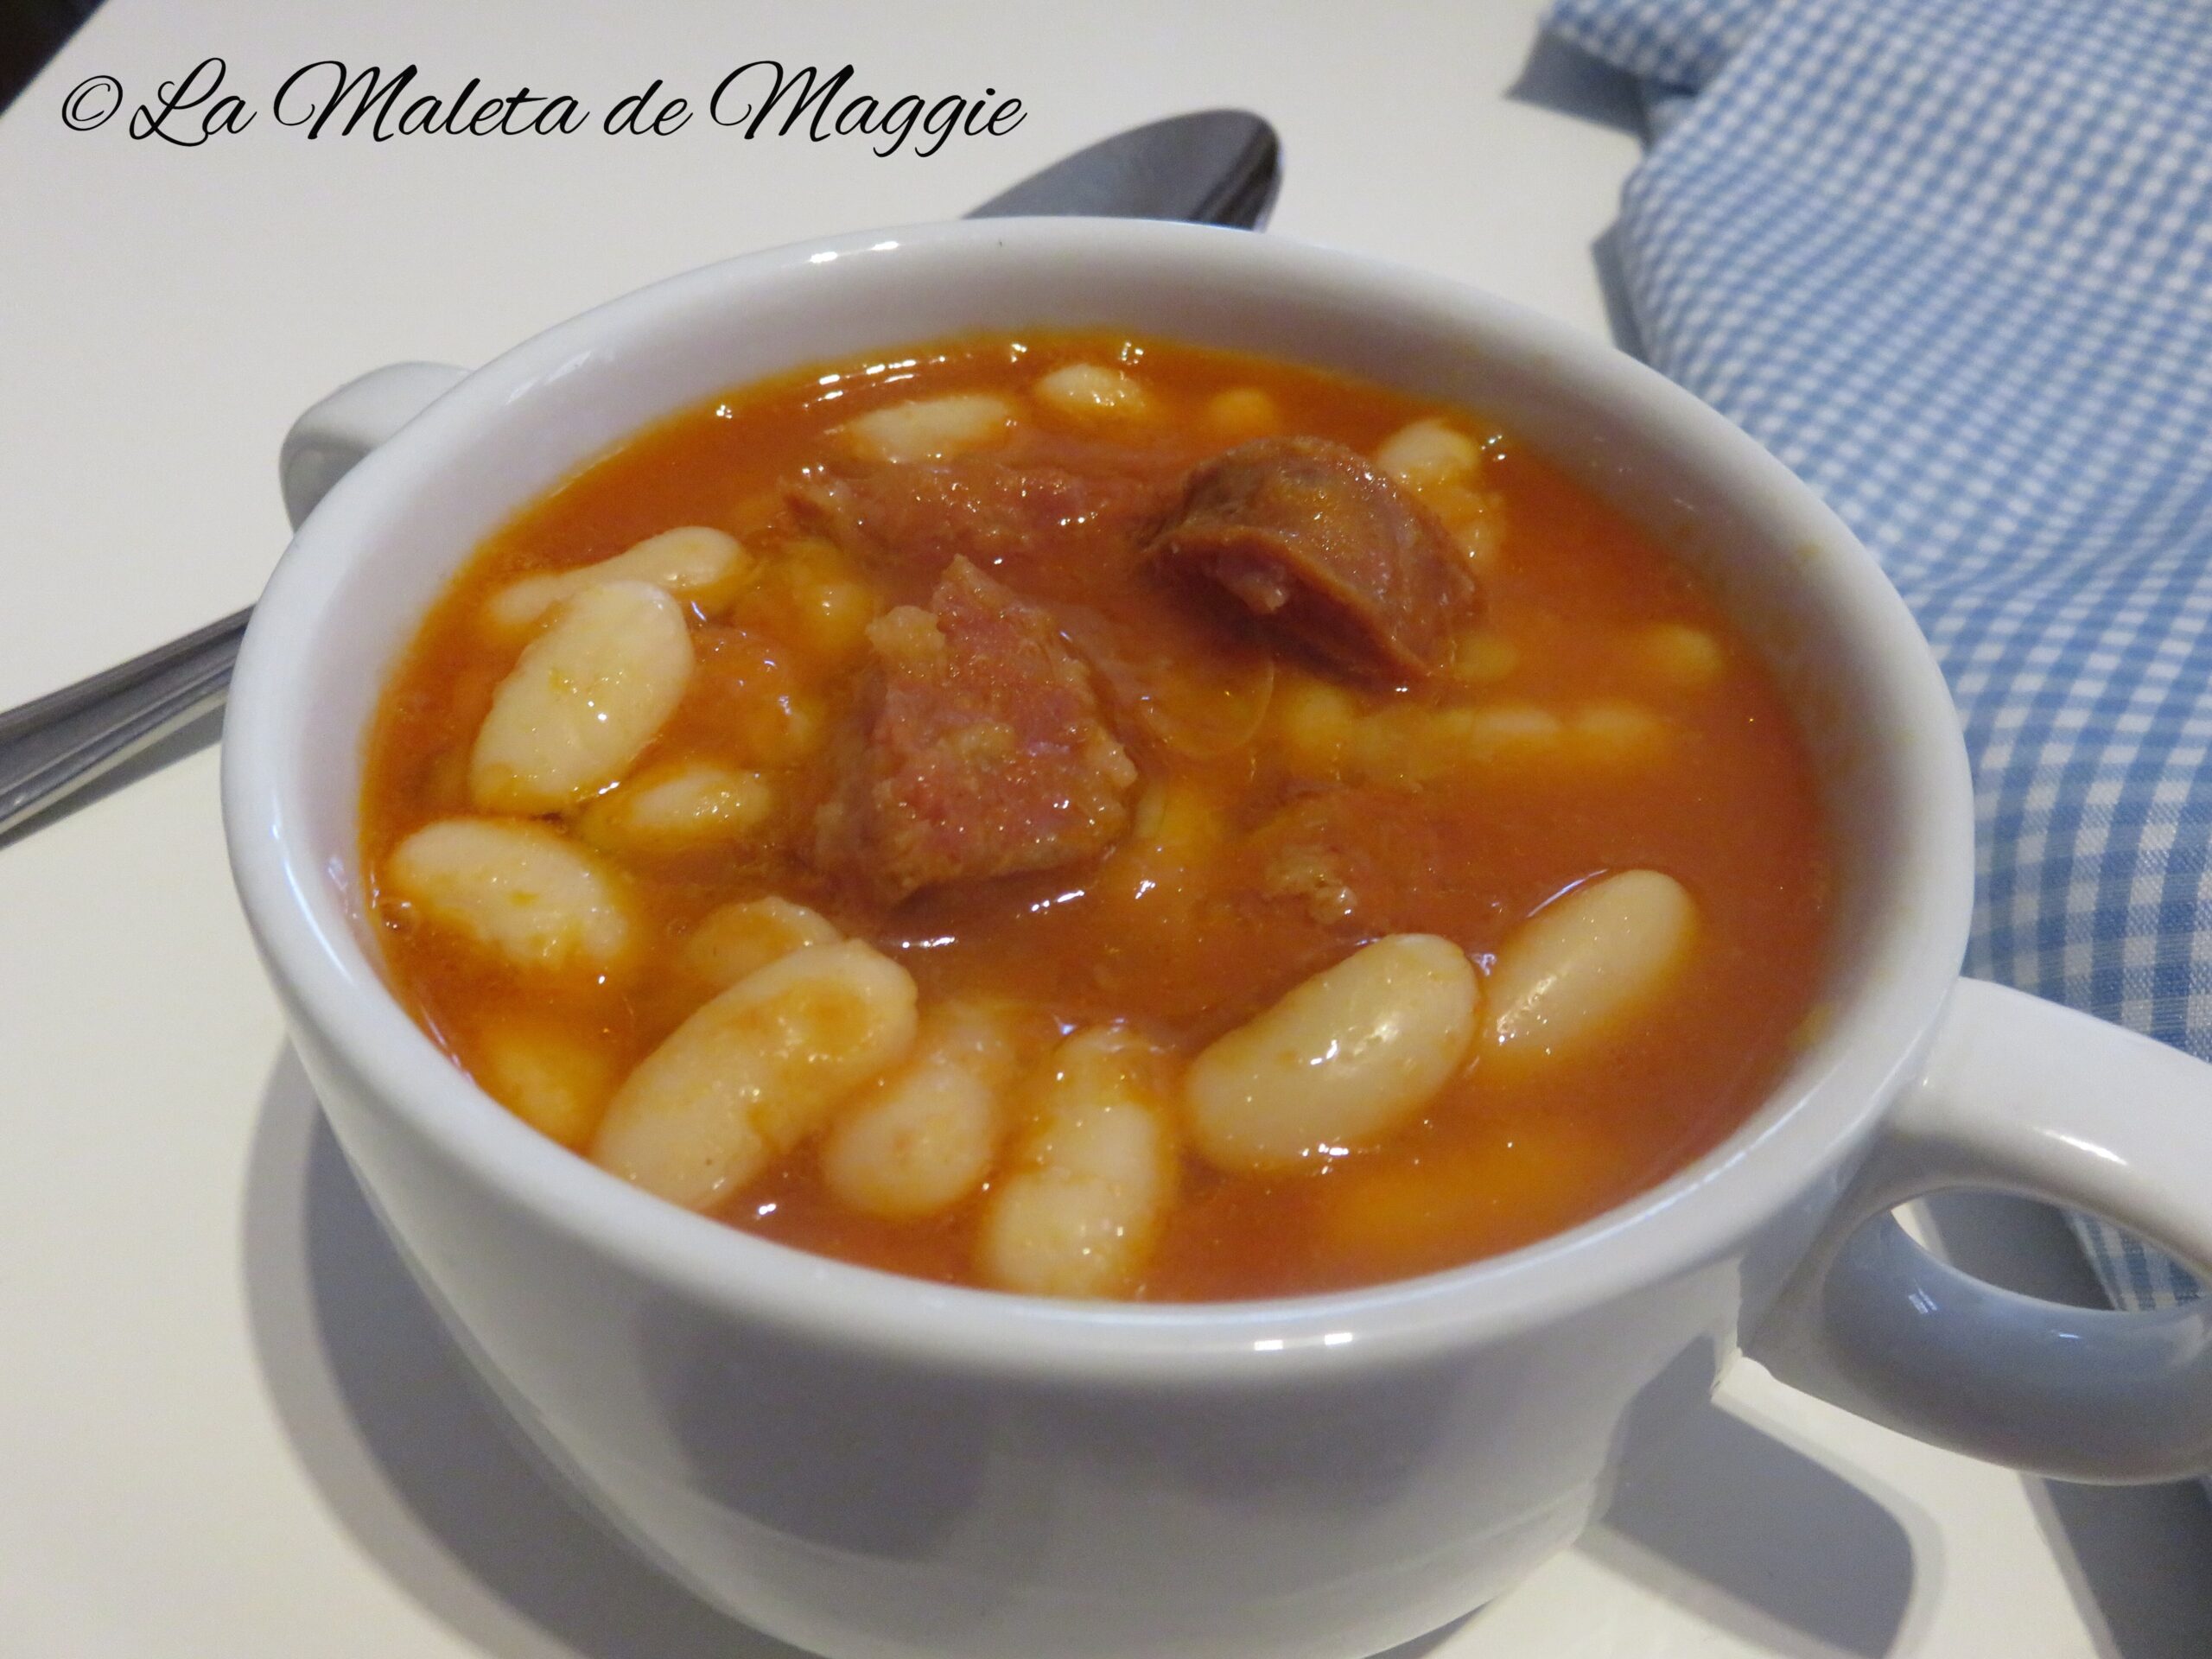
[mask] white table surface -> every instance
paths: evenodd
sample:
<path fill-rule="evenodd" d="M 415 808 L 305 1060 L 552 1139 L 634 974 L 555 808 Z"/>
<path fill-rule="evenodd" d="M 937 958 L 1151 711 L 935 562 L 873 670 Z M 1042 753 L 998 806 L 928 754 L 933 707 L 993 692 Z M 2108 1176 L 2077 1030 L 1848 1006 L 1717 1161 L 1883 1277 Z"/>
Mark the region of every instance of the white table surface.
<path fill-rule="evenodd" d="M 1058 153 L 1146 117 L 1217 104 L 1258 108 L 1281 128 L 1288 166 L 1274 230 L 1440 269 L 1601 333 L 1609 310 L 1592 253 L 1640 146 L 1627 90 L 1535 41 L 1536 0 L 1361 6 L 1132 0 L 1081 11 L 1015 3 L 833 5 L 404 0 L 337 6 L 112 0 L 0 122 L 0 707 L 40 693 L 250 601 L 285 540 L 272 462 L 292 414 L 351 374 L 400 357 L 472 362 L 589 303 L 687 266 L 810 233 L 954 214 Z M 220 844 L 212 730 L 171 763 L 0 851 L 0 1652 L 31 1659 L 458 1658 L 689 1659 L 783 1651 L 702 1608 L 606 1543 L 507 1448 L 375 1230 L 291 1059 L 233 902 Z M 1409 1649 L 1446 1659 L 1496 1656 L 2212 1655 L 2212 1516 L 2196 1489 L 2063 1490 L 1924 1448 L 1784 1389 L 1749 1363 L 1605 1527 L 1460 1629 Z M 269 121 L 193 150 L 62 127 L 63 94 L 88 74 L 115 74 L 133 101 L 214 53 L 252 101 L 311 59 L 421 65 L 424 82 L 569 88 L 598 107 L 657 75 L 696 96 L 748 58 L 854 64 L 870 89 L 1012 91 L 1031 111 L 1017 133 L 919 159 L 693 127 L 672 138 L 308 140 Z M 1991 1208 L 1953 1217 L 1957 1236 L 2024 1281 L 2060 1284 L 2081 1274 L 2039 1219 Z"/>

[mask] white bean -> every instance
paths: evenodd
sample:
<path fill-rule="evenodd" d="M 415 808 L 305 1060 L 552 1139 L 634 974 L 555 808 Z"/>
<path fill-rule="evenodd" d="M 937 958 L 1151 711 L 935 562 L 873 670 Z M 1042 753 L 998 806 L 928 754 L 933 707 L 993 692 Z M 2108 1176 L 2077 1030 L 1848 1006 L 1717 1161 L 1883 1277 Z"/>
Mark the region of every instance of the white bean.
<path fill-rule="evenodd" d="M 866 639 L 868 627 L 878 612 L 876 590 L 862 581 L 834 575 L 807 575 L 795 573 L 788 586 L 789 618 L 793 634 L 824 664 L 842 663 L 857 652 Z"/>
<path fill-rule="evenodd" d="M 1464 685 L 1478 686 L 1492 684 L 1509 677 L 1520 664 L 1521 652 L 1513 641 L 1491 630 L 1476 628 L 1456 636 L 1450 671 L 1452 678 Z"/>
<path fill-rule="evenodd" d="M 596 859 L 550 826 L 457 817 L 436 822 L 415 831 L 395 847 L 385 862 L 383 888 L 435 925 L 464 934 L 521 967 L 534 969 L 609 968 L 628 950 L 636 929 L 615 877 Z"/>
<path fill-rule="evenodd" d="M 695 658 L 682 610 L 666 593 L 645 582 L 621 582 L 588 588 L 567 601 L 547 629 L 524 650 L 514 669 L 498 687 L 471 753 L 471 800 L 479 809 L 528 815 L 554 811 L 584 799 L 621 778 L 677 707 L 692 673 Z"/>
<path fill-rule="evenodd" d="M 1017 1060 L 1013 1034 L 1003 1018 L 985 1008 L 951 1003 L 923 1015 L 914 1052 L 906 1065 L 860 1097 L 840 1116 L 823 1145 L 822 1170 L 829 1191 L 847 1205 L 888 1219 L 915 1219 L 946 1210 L 976 1190 L 988 1173 L 1003 1122 L 1003 1096 Z"/>
<path fill-rule="evenodd" d="M 977 1261 L 982 1277 L 1000 1287 L 1028 1294 L 1074 1297 L 1107 1297 L 1131 1289 L 1142 1272 L 1174 1184 L 1175 1164 L 1169 1120 L 1151 1077 L 1159 1058 L 1140 1039 L 1114 1028 L 1090 1028 L 1068 1038 L 1055 1051 L 1037 1098 L 1033 1124 L 1004 1176 L 995 1183 L 977 1236 Z"/>
<path fill-rule="evenodd" d="M 1443 708 L 1389 707 L 1357 717 L 1346 737 L 1347 758 L 1352 771 L 1370 781 L 1407 790 L 1467 776 L 1470 765 L 1523 768 L 1552 758 L 1567 728 L 1556 715 L 1530 703 L 1505 701 L 1480 705 Z"/>
<path fill-rule="evenodd" d="M 683 945 L 682 964 L 696 977 L 723 990 L 762 968 L 808 946 L 836 943 L 842 937 L 836 926 L 810 907 L 772 895 L 759 899 L 726 904 L 710 912 L 698 923 Z"/>
<path fill-rule="evenodd" d="M 753 973 L 696 1010 L 632 1072 L 614 1095 L 591 1147 L 593 1160 L 640 1187 L 687 1207 L 706 1209 L 730 1195 L 820 1126 L 846 1097 L 904 1058 L 914 1038 L 916 990 L 906 970 L 859 940 L 802 950 Z"/>
<path fill-rule="evenodd" d="M 1086 424 L 1106 425 L 1147 421 L 1156 412 L 1154 400 L 1141 382 L 1124 371 L 1095 363 L 1070 364 L 1041 378 L 1033 388 L 1033 395 L 1050 410 L 1070 419 Z"/>
<path fill-rule="evenodd" d="M 1014 408 L 1007 399 L 989 393 L 969 393 L 914 400 L 882 408 L 855 417 L 840 428 L 849 445 L 866 459 L 893 463 L 933 460 L 982 447 L 1000 438 L 1014 420 Z"/>
<path fill-rule="evenodd" d="M 1565 731 L 1564 723 L 1551 711 L 1530 703 L 1507 700 L 1446 711 L 1438 718 L 1436 736 L 1451 746 L 1453 755 L 1478 762 L 1524 761 L 1546 758 L 1555 749 Z"/>
<path fill-rule="evenodd" d="M 1465 558 L 1468 570 L 1480 579 L 1492 573 L 1503 554 L 1506 521 L 1497 495 L 1482 497 L 1479 509 L 1452 518 L 1449 526 L 1454 543 Z"/>
<path fill-rule="evenodd" d="M 697 758 L 651 767 L 588 804 L 578 818 L 578 832 L 591 844 L 614 851 L 668 851 L 742 838 L 767 820 L 776 804 L 775 788 L 762 776 Z"/>
<path fill-rule="evenodd" d="M 1567 730 L 1570 749 L 1581 757 L 1605 766 L 1653 765 L 1664 759 L 1671 739 L 1668 726 L 1657 715 L 1640 703 L 1618 699 L 1605 699 L 1587 703 L 1576 711 Z"/>
<path fill-rule="evenodd" d="M 588 588 L 612 582 L 635 581 L 658 587 L 677 598 L 709 606 L 739 587 L 753 573 L 753 563 L 736 538 L 715 528 L 694 525 L 676 528 L 641 540 L 620 553 L 583 567 L 523 577 L 494 594 L 486 605 L 485 617 L 497 629 L 512 632 L 529 626 L 557 604 Z"/>
<path fill-rule="evenodd" d="M 1139 895 L 1161 887 L 1186 888 L 1193 885 L 1195 875 L 1215 861 L 1228 836 L 1219 804 L 1197 785 L 1178 779 L 1149 784 L 1140 797 L 1128 834 L 1119 850 Z"/>
<path fill-rule="evenodd" d="M 1376 462 L 1409 487 L 1420 490 L 1460 480 L 1474 470 L 1478 460 L 1478 449 L 1470 437 L 1439 419 L 1428 418 L 1414 422 L 1388 437 L 1376 452 Z"/>
<path fill-rule="evenodd" d="M 1227 390 L 1211 397 L 1205 408 L 1205 423 L 1221 437 L 1234 440 L 1241 440 L 1271 435 L 1281 429 L 1282 416 L 1271 396 L 1255 388 L 1244 387 Z"/>
<path fill-rule="evenodd" d="M 1213 1042 L 1191 1064 L 1184 1084 L 1193 1142 L 1202 1154 L 1224 1170 L 1257 1172 L 1291 1169 L 1382 1138 L 1426 1104 L 1461 1065 L 1475 1037 L 1478 982 L 1466 955 L 1450 940 L 1427 934 L 1395 934 L 1377 941 L 1300 984 L 1266 1011 Z"/>
<path fill-rule="evenodd" d="M 1502 1055 L 1554 1055 L 1630 1014 L 1662 989 L 1687 957 L 1699 921 L 1696 904 L 1676 880 L 1656 871 L 1631 869 L 1575 889 L 1542 909 L 1505 943 L 1490 982 L 1491 1033 Z"/>
<path fill-rule="evenodd" d="M 1345 689 L 1302 674 L 1280 675 L 1269 716 L 1274 731 L 1294 770 L 1309 776 L 1333 779 L 1340 774 L 1360 733 L 1363 719 L 1360 703 Z"/>
<path fill-rule="evenodd" d="M 1647 627 L 1634 641 L 1635 656 L 1652 677 L 1669 686 L 1682 689 L 1700 689 L 1718 680 L 1727 669 L 1726 653 L 1714 636 L 1702 629 L 1680 623 L 1662 623 Z"/>
<path fill-rule="evenodd" d="M 470 1052 L 471 1070 L 483 1089 L 526 1122 L 563 1146 L 578 1149 L 589 1141 L 618 1078 L 613 1057 L 587 1036 L 539 1020 L 512 1020 L 490 1027 L 480 1034 Z"/>

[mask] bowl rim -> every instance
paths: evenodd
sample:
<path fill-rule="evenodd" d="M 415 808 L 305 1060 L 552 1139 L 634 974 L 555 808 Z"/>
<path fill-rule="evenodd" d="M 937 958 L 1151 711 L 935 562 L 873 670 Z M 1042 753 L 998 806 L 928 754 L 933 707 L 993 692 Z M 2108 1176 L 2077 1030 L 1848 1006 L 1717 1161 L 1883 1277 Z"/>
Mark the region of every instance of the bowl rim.
<path fill-rule="evenodd" d="M 1446 276 L 1281 237 L 1158 221 L 1068 218 L 929 223 L 819 238 L 749 253 L 658 282 L 554 325 L 468 375 L 340 480 L 294 537 L 257 607 L 234 676 L 222 754 L 223 815 L 233 873 L 251 930 L 294 1027 L 348 1068 L 365 1095 L 483 1194 L 671 1292 L 822 1344 L 950 1371 L 1129 1384 L 1294 1376 L 1362 1360 L 1415 1360 L 1549 1325 L 1725 1256 L 1863 1148 L 1931 1039 L 1963 956 L 1973 893 L 1972 791 L 1956 712 L 1926 640 L 1872 557 L 1806 485 L 1724 417 L 1645 365 L 1573 327 Z M 1588 1222 L 1513 1251 L 1409 1280 L 1297 1297 L 1211 1304 L 1069 1302 L 925 1281 L 813 1255 L 747 1234 L 651 1197 L 558 1147 L 489 1099 L 422 1033 L 388 990 L 309 847 L 301 846 L 304 699 L 295 690 L 336 613 L 328 601 L 350 562 L 372 556 L 380 507 L 525 391 L 620 334 L 709 299 L 726 304 L 749 289 L 805 282 L 826 264 L 854 257 L 1057 261 L 1109 249 L 1210 281 L 1263 276 L 1310 293 L 1358 292 L 1516 335 L 1559 373 L 1635 420 L 1673 423 L 1725 489 L 1759 496 L 1827 554 L 1807 572 L 1889 668 L 1884 683 L 1915 742 L 1887 746 L 1916 810 L 1899 829 L 1910 868 L 1885 901 L 1863 992 L 1793 1076 L 1727 1139 L 1686 1167 Z"/>

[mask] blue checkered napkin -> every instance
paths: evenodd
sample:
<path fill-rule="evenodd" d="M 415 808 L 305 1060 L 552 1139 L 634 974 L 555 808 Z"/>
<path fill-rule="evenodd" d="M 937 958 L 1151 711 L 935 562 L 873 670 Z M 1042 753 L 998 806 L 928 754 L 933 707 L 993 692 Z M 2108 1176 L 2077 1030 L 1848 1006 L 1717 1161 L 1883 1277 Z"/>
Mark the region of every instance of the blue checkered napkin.
<path fill-rule="evenodd" d="M 1934 643 L 1963 715 L 1976 772 L 1980 887 L 1967 969 L 2100 1014 L 2212 1058 L 2212 8 L 2202 0 L 1553 0 L 1548 28 L 1654 86 L 1662 130 L 1624 193 L 1618 240 L 1626 282 L 1650 361 L 1747 429 L 1818 490 L 1880 558 Z M 2183 1271 L 2107 1227 L 2079 1225 L 2114 1298 L 2140 1306 L 2196 1296 Z"/>

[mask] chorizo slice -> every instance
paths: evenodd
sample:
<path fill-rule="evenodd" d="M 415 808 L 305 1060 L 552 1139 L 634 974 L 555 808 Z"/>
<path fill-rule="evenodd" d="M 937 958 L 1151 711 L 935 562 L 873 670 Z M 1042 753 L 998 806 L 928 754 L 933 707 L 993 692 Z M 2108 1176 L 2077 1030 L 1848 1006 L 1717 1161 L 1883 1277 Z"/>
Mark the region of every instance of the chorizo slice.
<path fill-rule="evenodd" d="M 1182 504 L 1151 543 L 1147 555 L 1162 569 L 1214 583 L 1262 620 L 1344 673 L 1363 680 L 1414 683 L 1448 664 L 1453 632 L 1478 607 L 1476 584 L 1443 526 L 1397 482 L 1344 445 L 1308 437 L 1269 437 L 1245 443 L 1198 465 L 1186 478 Z"/>
<path fill-rule="evenodd" d="M 865 740 L 817 821 L 817 858 L 826 867 L 855 874 L 886 904 L 941 884 L 1059 867 L 1103 851 L 1125 832 L 1136 767 L 1102 718 L 1086 666 L 1063 644 L 1046 612 L 1014 594 L 964 558 L 956 556 L 936 587 L 929 607 L 899 607 L 869 626 L 877 667 L 865 717 Z"/>

